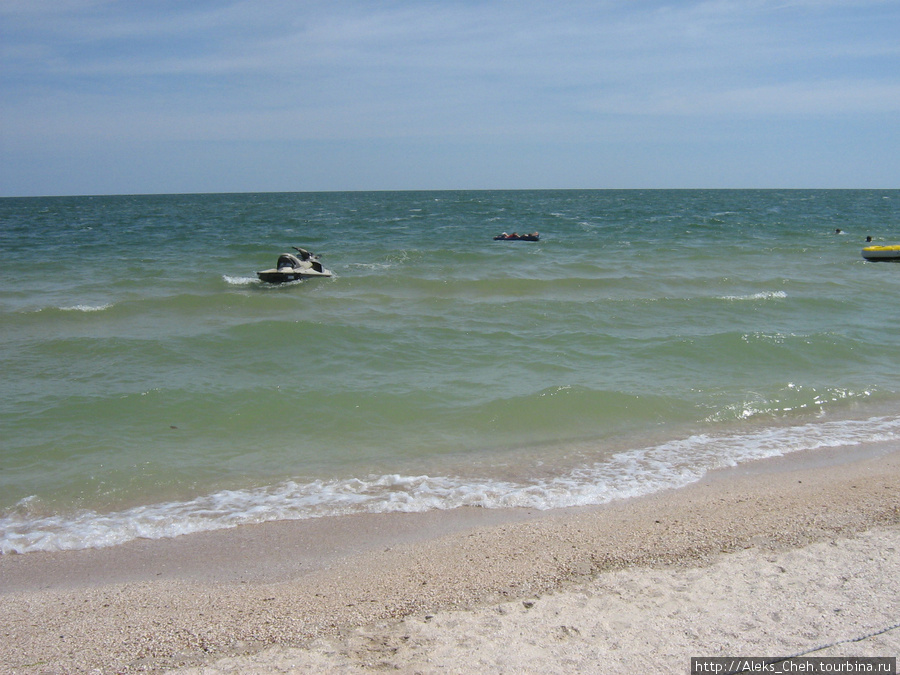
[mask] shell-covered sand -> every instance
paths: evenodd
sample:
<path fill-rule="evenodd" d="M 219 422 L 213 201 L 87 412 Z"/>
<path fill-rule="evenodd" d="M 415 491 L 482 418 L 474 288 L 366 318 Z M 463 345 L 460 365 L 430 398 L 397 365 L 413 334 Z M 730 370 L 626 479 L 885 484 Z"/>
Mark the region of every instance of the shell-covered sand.
<path fill-rule="evenodd" d="M 547 512 L 466 510 L 420 514 L 375 515 L 270 524 L 88 551 L 0 556 L 0 673 L 63 673 L 178 672 L 196 674 L 341 672 L 462 673 L 689 672 L 691 656 L 898 656 L 900 645 L 900 451 L 884 449 L 875 455 L 848 461 L 832 450 L 828 457 L 768 461 L 713 476 L 688 488 L 597 508 Z"/>

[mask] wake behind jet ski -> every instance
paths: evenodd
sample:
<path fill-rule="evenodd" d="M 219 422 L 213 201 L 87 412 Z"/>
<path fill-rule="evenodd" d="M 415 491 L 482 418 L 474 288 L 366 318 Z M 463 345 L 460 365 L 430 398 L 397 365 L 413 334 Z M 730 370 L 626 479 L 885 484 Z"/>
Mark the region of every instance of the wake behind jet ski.
<path fill-rule="evenodd" d="M 275 268 L 256 272 L 261 281 L 275 284 L 318 277 L 332 277 L 332 272 L 324 267 L 315 254 L 305 249 L 297 247 L 292 247 L 299 254 L 285 253 L 279 255 Z"/>

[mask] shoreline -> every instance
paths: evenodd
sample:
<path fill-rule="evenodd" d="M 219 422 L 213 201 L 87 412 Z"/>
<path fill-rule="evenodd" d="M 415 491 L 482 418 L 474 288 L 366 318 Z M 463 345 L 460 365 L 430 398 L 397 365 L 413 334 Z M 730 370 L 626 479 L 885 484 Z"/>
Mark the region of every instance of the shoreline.
<path fill-rule="evenodd" d="M 348 643 L 382 625 L 388 633 L 414 620 L 432 627 L 463 616 L 476 622 L 492 606 L 582 592 L 620 574 L 700 573 L 739 561 L 757 570 L 771 556 L 794 555 L 824 546 L 813 558 L 824 560 L 829 548 L 858 547 L 869 537 L 885 546 L 900 543 L 900 447 L 881 447 L 873 456 L 846 448 L 759 461 L 715 473 L 688 487 L 603 506 L 556 511 L 464 509 L 446 512 L 367 515 L 255 525 L 164 540 L 140 540 L 110 549 L 0 556 L 0 673 L 153 672 L 196 666 L 199 673 L 266 671 L 265 662 L 285 667 L 311 659 L 309 668 L 364 668 L 385 655 L 377 648 L 344 654 L 347 663 L 321 660 L 336 650 L 334 639 Z M 900 615 L 899 595 L 876 595 Z M 814 570 L 805 581 L 814 587 L 817 581 Z M 459 665 L 450 672 L 475 672 Z M 416 663 L 412 655 L 399 668 Z"/>

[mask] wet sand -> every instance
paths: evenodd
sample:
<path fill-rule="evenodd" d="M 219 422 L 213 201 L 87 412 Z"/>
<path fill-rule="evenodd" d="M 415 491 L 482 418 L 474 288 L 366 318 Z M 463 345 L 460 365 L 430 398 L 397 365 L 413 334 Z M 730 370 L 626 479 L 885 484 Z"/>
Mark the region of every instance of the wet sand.
<path fill-rule="evenodd" d="M 421 514 L 369 515 L 262 525 L 87 551 L 0 556 L 0 673 L 93 673 L 178 671 L 191 674 L 297 672 L 559 672 L 689 672 L 690 656 L 780 656 L 804 653 L 812 655 L 898 656 L 900 641 L 900 448 L 882 447 L 791 456 L 720 472 L 688 488 L 601 507 L 548 512 L 469 509 Z"/>

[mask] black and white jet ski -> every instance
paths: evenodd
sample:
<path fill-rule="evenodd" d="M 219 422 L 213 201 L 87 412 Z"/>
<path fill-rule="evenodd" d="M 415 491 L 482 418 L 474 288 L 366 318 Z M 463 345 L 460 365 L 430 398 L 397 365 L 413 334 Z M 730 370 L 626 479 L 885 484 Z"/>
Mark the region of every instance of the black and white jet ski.
<path fill-rule="evenodd" d="M 332 272 L 324 267 L 315 254 L 305 249 L 297 247 L 292 247 L 297 251 L 297 255 L 290 253 L 283 253 L 278 258 L 275 268 L 257 272 L 259 279 L 264 282 L 273 283 L 281 283 L 319 277 L 332 277 Z"/>

